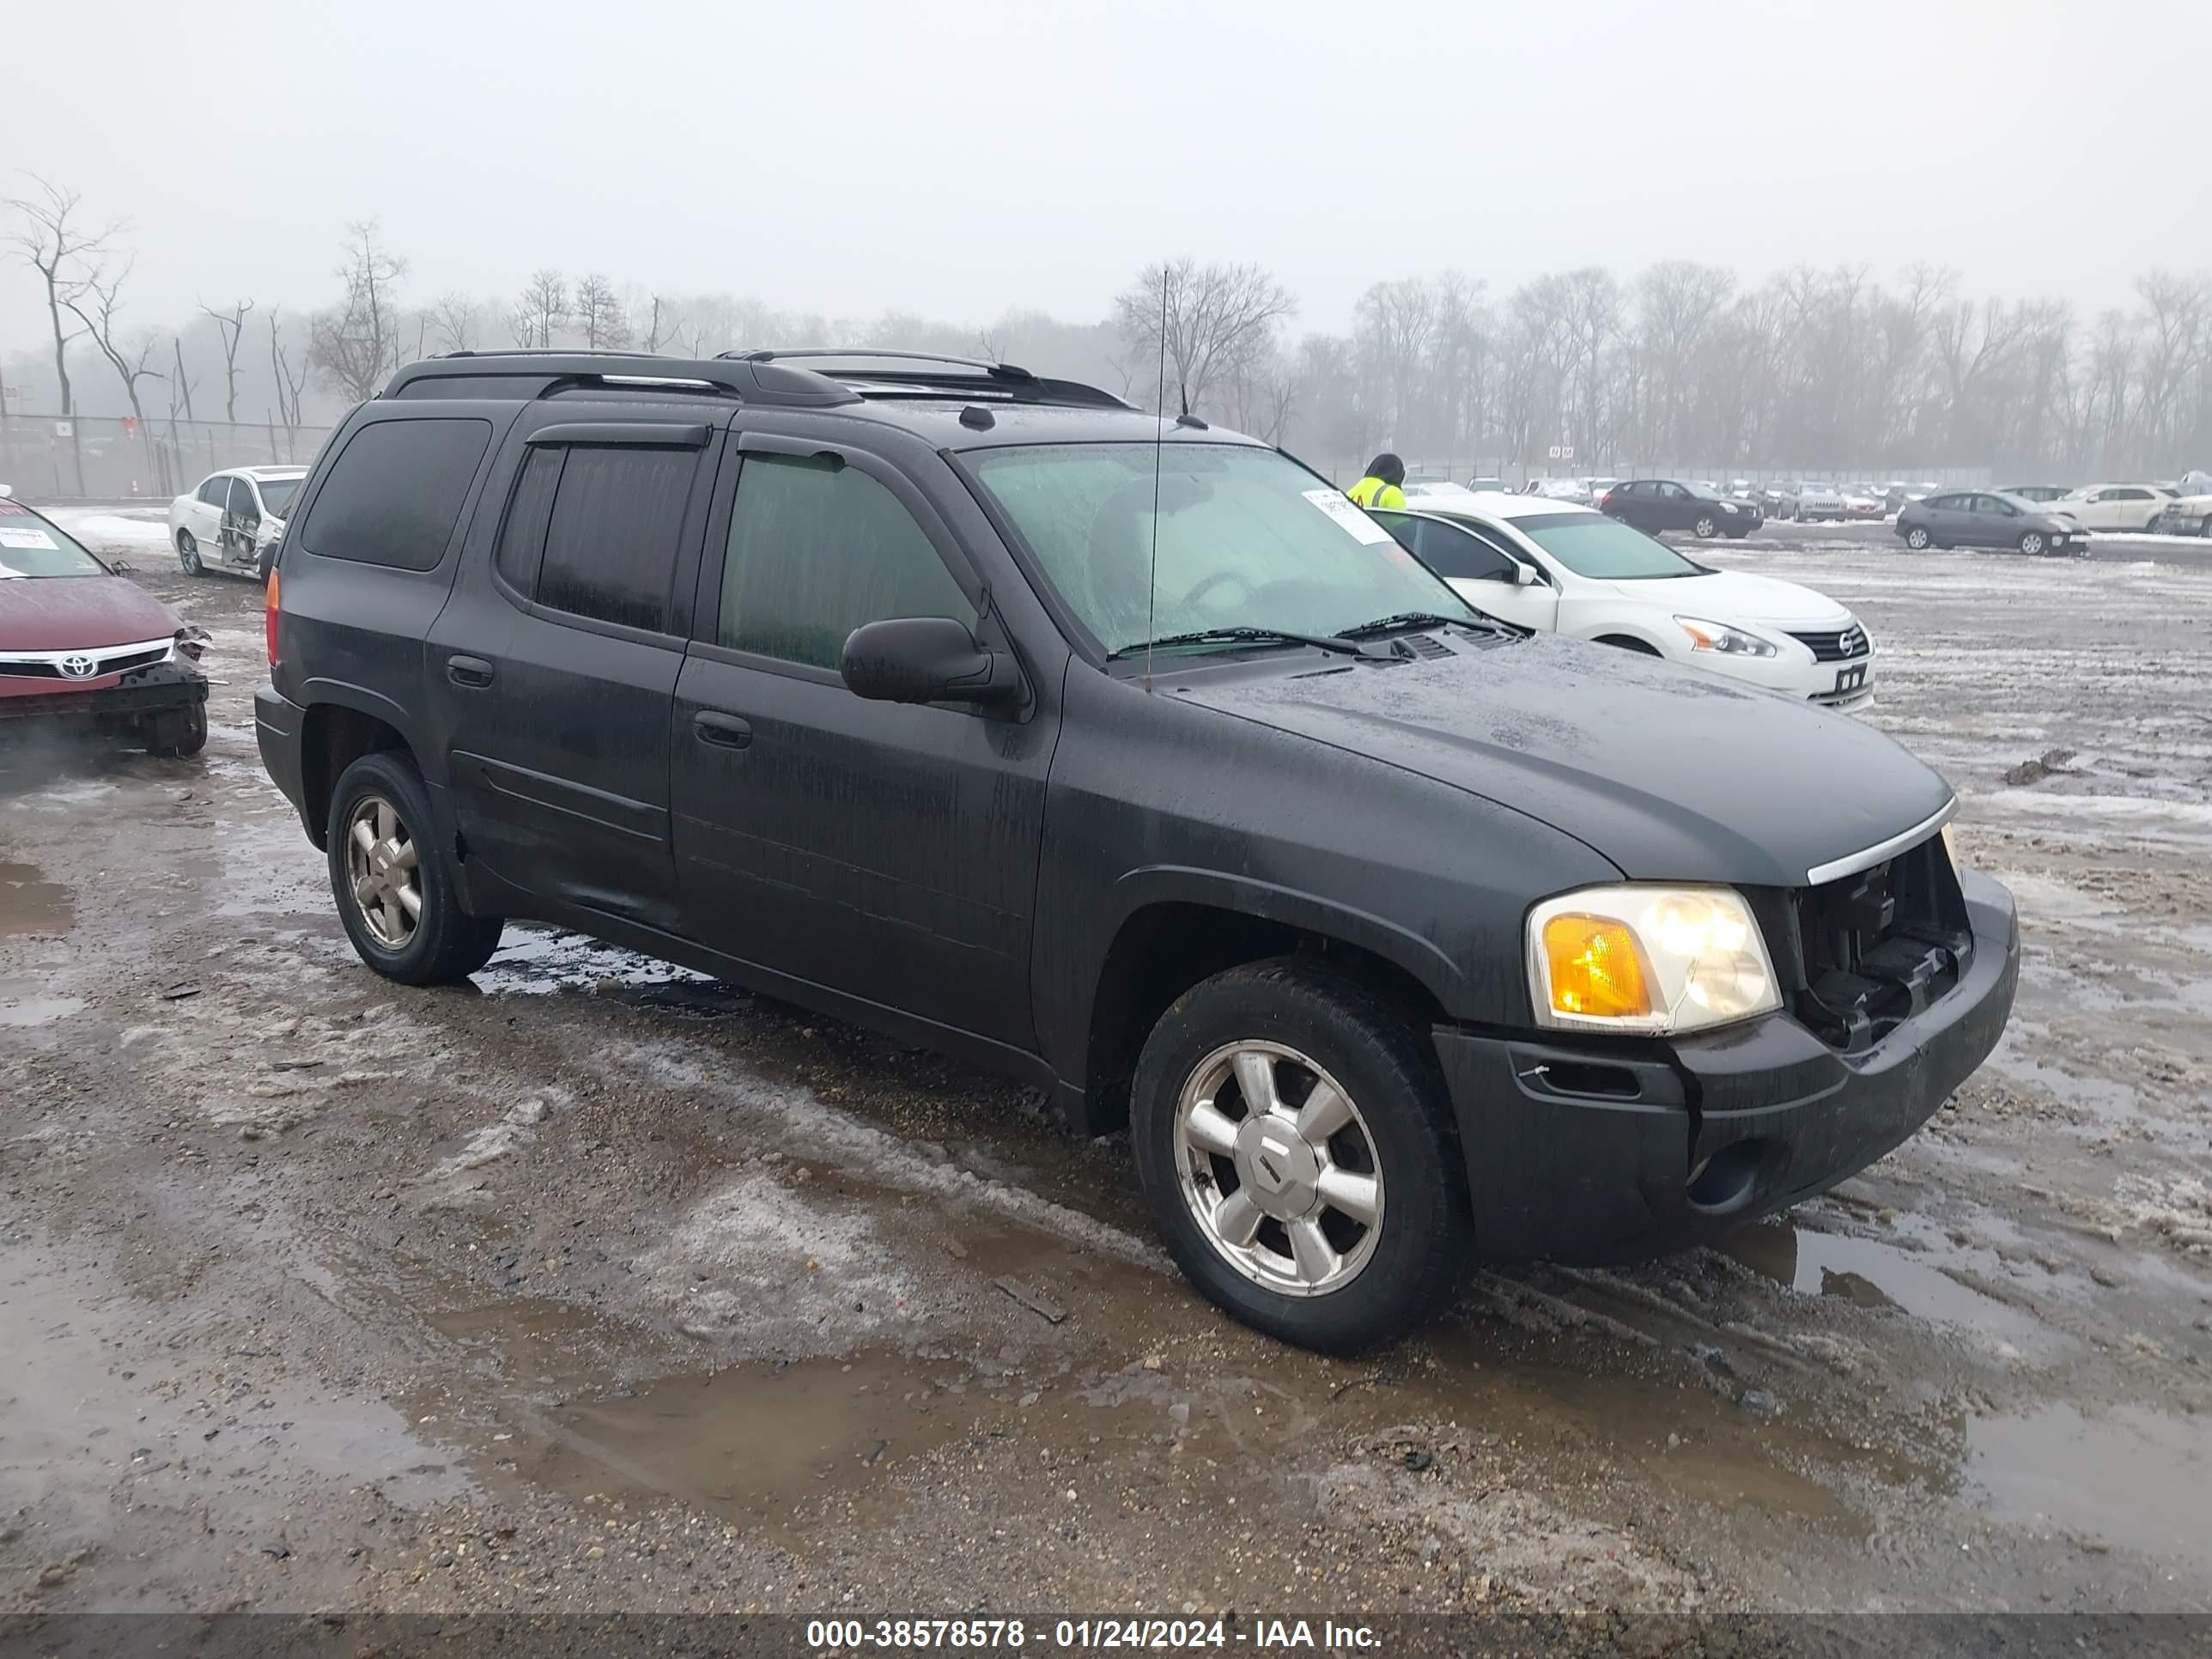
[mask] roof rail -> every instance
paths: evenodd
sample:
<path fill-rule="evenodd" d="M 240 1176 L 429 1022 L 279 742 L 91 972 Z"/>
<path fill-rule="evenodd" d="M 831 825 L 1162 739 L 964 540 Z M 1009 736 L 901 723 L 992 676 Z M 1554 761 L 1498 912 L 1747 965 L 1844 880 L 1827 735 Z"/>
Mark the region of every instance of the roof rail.
<path fill-rule="evenodd" d="M 721 359 L 763 366 L 806 359 L 817 374 L 851 387 L 862 397 L 974 399 L 1121 409 L 1134 407 L 1118 397 L 1081 382 L 1042 377 L 1017 365 L 941 354 L 868 347 L 762 349 L 720 353 Z M 886 365 L 881 369 L 869 369 L 868 364 Z M 858 367 L 830 367 L 831 362 Z M 907 368 L 907 365 L 937 366 Z"/>
<path fill-rule="evenodd" d="M 483 396 L 538 398 L 574 386 L 695 392 L 760 404 L 791 407 L 827 407 L 858 402 L 859 393 L 839 381 L 802 368 L 723 359 L 694 359 L 633 351 L 519 349 L 512 350 L 459 351 L 428 358 L 398 369 L 380 394 L 386 398 Z"/>

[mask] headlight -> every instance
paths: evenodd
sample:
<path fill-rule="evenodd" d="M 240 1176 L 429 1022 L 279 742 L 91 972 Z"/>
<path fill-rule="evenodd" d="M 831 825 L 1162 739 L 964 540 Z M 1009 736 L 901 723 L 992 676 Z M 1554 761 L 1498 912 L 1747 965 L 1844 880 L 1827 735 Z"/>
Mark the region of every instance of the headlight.
<path fill-rule="evenodd" d="M 1777 647 L 1769 641 L 1729 625 L 1696 617 L 1678 616 L 1674 619 L 1691 638 L 1693 651 L 1741 657 L 1771 658 L 1777 654 Z"/>
<path fill-rule="evenodd" d="M 1735 504 L 1729 502 L 1720 503 L 1722 511 L 1726 514 L 1735 514 L 1740 510 Z"/>
<path fill-rule="evenodd" d="M 1781 997 L 1764 939 L 1741 896 L 1729 888 L 1630 884 L 1584 890 L 1542 902 L 1529 915 L 1528 939 L 1528 969 L 1537 1023 L 1544 1027 L 1649 1035 L 1690 1031 L 1736 1021 L 1780 1007 Z"/>

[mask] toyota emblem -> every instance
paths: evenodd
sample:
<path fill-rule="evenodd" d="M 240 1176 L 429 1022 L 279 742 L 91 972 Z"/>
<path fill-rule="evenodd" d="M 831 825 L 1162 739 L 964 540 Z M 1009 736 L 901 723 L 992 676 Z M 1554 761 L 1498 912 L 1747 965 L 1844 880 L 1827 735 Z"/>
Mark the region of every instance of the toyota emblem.
<path fill-rule="evenodd" d="M 94 674 L 96 665 L 93 657 L 80 653 L 65 656 L 60 659 L 59 667 L 64 676 L 78 678 L 89 678 Z"/>

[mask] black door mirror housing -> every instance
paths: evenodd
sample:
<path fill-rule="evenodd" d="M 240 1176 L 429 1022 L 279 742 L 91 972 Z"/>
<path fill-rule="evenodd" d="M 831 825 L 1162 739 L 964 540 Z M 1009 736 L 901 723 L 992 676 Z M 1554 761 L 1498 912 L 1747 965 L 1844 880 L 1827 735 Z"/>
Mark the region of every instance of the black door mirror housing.
<path fill-rule="evenodd" d="M 905 703 L 959 702 L 981 707 L 1000 707 L 1018 701 L 1022 684 L 1018 665 L 1011 654 L 981 648 L 966 625 L 948 617 L 915 617 L 880 621 L 863 625 L 848 635 L 841 654 L 841 675 L 848 689 L 864 699 Z"/>

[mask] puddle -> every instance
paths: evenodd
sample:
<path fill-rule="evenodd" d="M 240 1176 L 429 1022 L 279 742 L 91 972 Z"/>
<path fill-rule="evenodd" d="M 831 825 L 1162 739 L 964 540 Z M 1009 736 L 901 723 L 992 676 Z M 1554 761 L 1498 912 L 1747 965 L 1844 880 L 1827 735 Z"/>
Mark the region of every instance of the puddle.
<path fill-rule="evenodd" d="M 2049 1329 L 2028 1313 L 1963 1285 L 1924 1254 L 1866 1237 L 1813 1231 L 1784 1221 L 1756 1224 L 1741 1229 L 1715 1247 L 1753 1271 L 1802 1294 L 1838 1297 L 1861 1307 L 1897 1310 L 1935 1322 L 1962 1328 L 2025 1346 L 2046 1345 L 2052 1338 Z"/>
<path fill-rule="evenodd" d="M 66 933 L 72 924 L 73 912 L 67 888 L 45 879 L 38 867 L 25 864 L 0 861 L 0 936 Z"/>
<path fill-rule="evenodd" d="M 50 1025 L 76 1013 L 86 1006 L 82 999 L 42 994 L 46 988 L 40 981 L 26 979 L 0 979 L 0 1026 L 24 1028 Z"/>
<path fill-rule="evenodd" d="M 853 1359 L 750 1364 L 715 1373 L 669 1377 L 639 1386 L 634 1391 L 542 1410 L 532 1425 L 544 1437 L 515 1455 L 517 1474 L 576 1498 L 617 1486 L 699 1502 L 732 1519 L 757 1521 L 784 1514 L 811 1496 L 871 1484 L 891 1467 L 970 1431 L 980 1414 L 999 1415 L 1006 1407 L 971 1391 L 958 1366 L 929 1365 L 898 1355 L 864 1354 Z"/>
<path fill-rule="evenodd" d="M 2094 1419 L 2067 1405 L 2052 1405 L 2031 1413 L 1970 1419 L 1966 1478 L 1972 1492 L 1994 1516 L 2017 1523 L 2058 1527 L 2152 1554 L 2176 1554 L 2201 1542 L 2207 1513 L 2205 1483 L 2212 1475 L 2212 1425 L 2125 1406 Z"/>
<path fill-rule="evenodd" d="M 704 987 L 716 984 L 709 976 L 576 933 L 520 924 L 510 924 L 492 961 L 471 978 L 484 994 L 541 994 L 566 990 L 587 989 L 609 981 L 623 987 Z"/>

